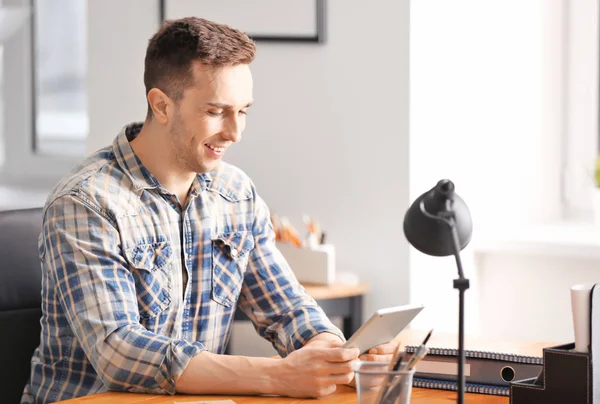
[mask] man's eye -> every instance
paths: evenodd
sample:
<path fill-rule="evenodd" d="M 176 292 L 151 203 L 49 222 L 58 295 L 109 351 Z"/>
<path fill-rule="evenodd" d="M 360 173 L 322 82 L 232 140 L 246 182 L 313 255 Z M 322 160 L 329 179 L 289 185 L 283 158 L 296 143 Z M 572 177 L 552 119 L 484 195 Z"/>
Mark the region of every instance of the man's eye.
<path fill-rule="evenodd" d="M 208 114 L 212 116 L 220 116 L 222 115 L 222 111 L 208 111 Z"/>
<path fill-rule="evenodd" d="M 247 111 L 245 110 L 240 110 L 239 113 L 241 115 L 247 115 Z"/>

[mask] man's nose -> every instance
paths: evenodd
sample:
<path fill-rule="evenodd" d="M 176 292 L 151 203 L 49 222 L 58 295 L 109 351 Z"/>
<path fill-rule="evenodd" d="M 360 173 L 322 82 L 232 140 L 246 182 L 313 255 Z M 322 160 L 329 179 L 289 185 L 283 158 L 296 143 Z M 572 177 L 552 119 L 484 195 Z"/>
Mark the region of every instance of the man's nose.
<path fill-rule="evenodd" d="M 232 142 L 239 142 L 241 139 L 243 129 L 238 117 L 233 117 L 228 120 L 227 124 L 224 131 L 224 137 Z"/>

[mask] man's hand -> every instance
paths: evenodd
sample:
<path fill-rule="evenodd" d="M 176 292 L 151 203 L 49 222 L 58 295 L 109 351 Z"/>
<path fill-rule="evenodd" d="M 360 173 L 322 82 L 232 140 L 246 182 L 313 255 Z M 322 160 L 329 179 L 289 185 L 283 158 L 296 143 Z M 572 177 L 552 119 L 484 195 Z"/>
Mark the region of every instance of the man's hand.
<path fill-rule="evenodd" d="M 376 362 L 381 362 L 390 363 L 398 347 L 398 342 L 392 341 L 387 343 L 379 345 L 375 347 L 370 349 L 367 353 L 359 356 L 359 360 L 363 361 Z M 356 384 L 354 377 L 348 385 L 355 388 Z M 378 380 L 375 385 L 379 384 Z"/>
<path fill-rule="evenodd" d="M 387 343 L 380 345 L 370 349 L 366 354 L 360 355 L 359 359 L 362 361 L 379 362 L 383 362 L 390 363 L 391 360 L 398 347 L 398 342 L 392 341 Z"/>
<path fill-rule="evenodd" d="M 367 353 L 360 355 L 359 359 L 362 361 L 379 362 L 384 362 L 389 363 L 392 359 L 393 355 L 396 351 L 399 343 L 393 340 L 387 343 L 382 344 L 370 349 Z M 320 333 L 309 340 L 304 346 L 305 347 L 311 346 L 330 347 L 343 345 L 343 341 L 337 335 L 330 333 Z"/>
<path fill-rule="evenodd" d="M 370 349 L 368 352 L 359 356 L 359 361 L 380 362 L 390 363 L 398 347 L 398 342 L 394 340 L 387 343 L 382 344 Z M 329 333 L 320 333 L 315 336 L 306 343 L 303 349 L 309 346 L 326 348 L 327 347 L 334 347 L 343 345 L 340 338 L 337 335 Z M 343 383 L 355 388 L 355 380 L 353 374 L 348 383 Z"/>
<path fill-rule="evenodd" d="M 279 379 L 282 385 L 281 395 L 295 397 L 319 397 L 331 394 L 335 391 L 338 384 L 348 384 L 354 376 L 353 366 L 359 355 L 358 348 L 341 348 L 342 340 L 332 334 L 335 339 L 313 339 L 303 347 L 291 353 L 282 361 L 282 366 L 278 371 Z"/>

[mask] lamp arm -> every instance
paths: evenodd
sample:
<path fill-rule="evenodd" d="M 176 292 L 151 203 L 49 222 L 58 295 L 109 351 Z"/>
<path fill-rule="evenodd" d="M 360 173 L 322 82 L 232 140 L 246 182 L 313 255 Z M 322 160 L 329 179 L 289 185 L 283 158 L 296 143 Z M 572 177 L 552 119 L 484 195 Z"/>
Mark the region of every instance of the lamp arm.
<path fill-rule="evenodd" d="M 453 247 L 454 249 L 454 254 L 458 271 L 458 279 L 465 280 L 460 253 L 459 238 L 454 217 L 453 215 L 447 222 L 450 228 Z"/>

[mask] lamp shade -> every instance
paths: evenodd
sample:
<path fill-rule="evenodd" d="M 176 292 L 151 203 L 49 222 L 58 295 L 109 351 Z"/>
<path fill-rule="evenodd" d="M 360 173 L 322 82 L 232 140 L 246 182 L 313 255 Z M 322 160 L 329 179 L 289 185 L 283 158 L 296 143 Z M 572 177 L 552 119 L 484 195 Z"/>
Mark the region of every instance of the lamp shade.
<path fill-rule="evenodd" d="M 450 224 L 446 221 L 437 219 L 430 216 L 453 216 L 458 238 L 458 243 L 460 250 L 466 247 L 471 240 L 472 232 L 472 221 L 470 212 L 465 202 L 454 191 L 454 184 L 449 180 L 440 180 L 434 187 L 417 198 L 406 212 L 403 225 L 405 236 L 411 245 L 423 253 L 432 256 L 447 256 L 452 255 L 456 252 L 454 248 Z"/>

